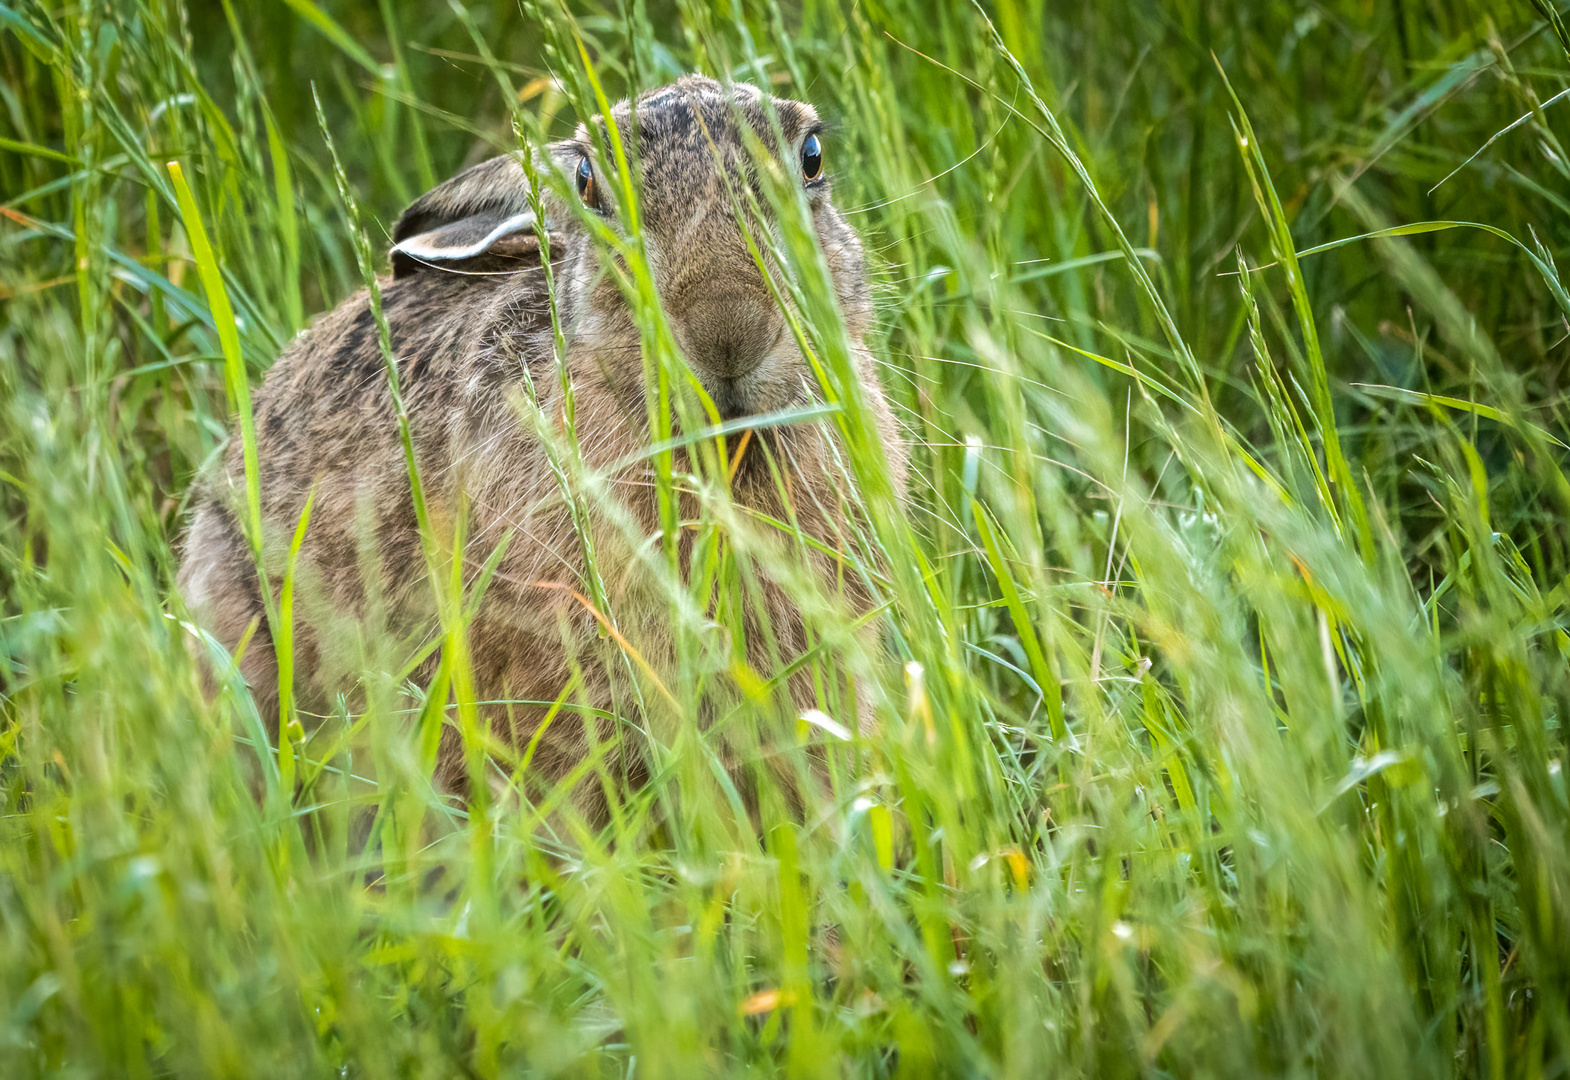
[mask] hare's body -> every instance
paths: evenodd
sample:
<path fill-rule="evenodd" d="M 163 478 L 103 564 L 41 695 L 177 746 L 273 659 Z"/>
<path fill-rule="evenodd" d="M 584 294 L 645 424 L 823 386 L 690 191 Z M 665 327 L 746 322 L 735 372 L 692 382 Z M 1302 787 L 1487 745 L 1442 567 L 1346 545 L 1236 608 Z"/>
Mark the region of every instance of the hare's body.
<path fill-rule="evenodd" d="M 383 303 L 434 533 L 449 538 L 460 515 L 467 522 L 464 580 L 472 584 L 497 544 L 507 541 L 468 637 L 477 701 L 551 702 L 577 670 L 584 682 L 576 697 L 616 712 L 620 645 L 604 640 L 587 597 L 585 545 L 532 415 L 561 428 L 564 406 L 546 287 L 521 167 L 505 158 L 472 169 L 418 201 L 399 223 L 395 278 L 383 282 Z M 314 485 L 314 505 L 300 554 L 294 652 L 296 693 L 303 709 L 323 710 L 365 671 L 373 634 L 403 641 L 406 655 L 440 631 L 375 322 L 363 292 L 344 302 L 286 350 L 253 398 L 269 581 L 279 588 L 290 537 Z M 735 129 L 738 115 L 765 138 L 769 129 L 756 91 L 691 77 L 638 100 L 643 231 L 662 302 L 680 344 L 715 403 L 729 418 L 765 413 L 811 400 L 811 379 L 736 225 L 721 168 L 746 184 L 749 164 Z M 628 538 L 659 536 L 652 471 L 636 452 L 650 444 L 638 330 L 581 225 L 548 194 L 554 276 L 579 448 L 590 470 L 608 470 L 610 501 L 587 513 L 588 533 L 616 632 L 655 671 L 671 661 L 670 606 Z M 243 460 L 237 438 L 221 475 L 207 480 L 186 543 L 180 584 L 189 603 L 220 641 L 232 649 L 257 621 L 241 665 L 265 718 L 276 719 L 277 658 L 255 571 L 238 523 L 244 502 Z M 819 425 L 773 428 L 736 471 L 731 491 L 737 504 L 781 521 L 793 518 L 805 533 L 835 551 L 852 546 L 831 436 Z M 859 358 L 866 393 L 883 429 L 898 477 L 904 471 L 892 418 L 860 340 L 871 313 L 860 245 L 820 192 L 813 199 L 814 219 Z M 747 661 L 767 673 L 770 656 L 792 660 L 806 647 L 802 616 L 781 577 L 762 572 L 746 621 Z M 545 777 L 559 777 L 581 761 L 591 734 L 577 720 L 552 724 L 532 759 Z M 826 556 L 812 556 L 814 577 L 853 612 L 870 603 L 858 580 Z M 491 725 L 508 741 L 528 740 L 545 712 L 543 705 L 486 706 Z M 815 120 L 807 106 L 777 102 L 786 137 L 800 142 Z M 443 780 L 457 785 L 463 772 L 459 746 L 449 737 L 438 756 Z M 582 130 L 579 141 L 552 147 L 564 172 L 588 159 Z M 626 104 L 612 114 L 626 134 Z"/>

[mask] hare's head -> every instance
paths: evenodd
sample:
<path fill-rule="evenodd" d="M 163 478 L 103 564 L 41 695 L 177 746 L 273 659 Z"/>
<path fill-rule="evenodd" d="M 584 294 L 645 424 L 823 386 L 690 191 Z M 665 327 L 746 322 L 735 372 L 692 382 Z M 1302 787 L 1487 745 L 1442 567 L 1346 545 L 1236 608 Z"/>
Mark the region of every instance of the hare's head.
<path fill-rule="evenodd" d="M 785 271 L 768 253 L 784 249 L 764 177 L 767 172 L 802 187 L 852 340 L 858 344 L 872 315 L 863 255 L 857 237 L 830 205 L 829 156 L 818 115 L 809 104 L 767 97 L 749 84 L 724 85 L 702 76 L 688 76 L 613 107 L 609 118 L 624 145 L 634 176 L 637 222 L 656 289 L 679 347 L 725 418 L 768 412 L 800 399 L 811 378 L 776 298 L 786 296 Z M 574 364 L 596 364 L 612 384 L 629 390 L 641 385 L 640 339 L 617 274 L 591 236 L 595 218 L 624 237 L 633 228 L 614 156 L 595 147 L 609 147 L 607 118 L 592 119 L 598 139 L 582 124 L 572 140 L 554 143 L 541 167 L 555 168 L 560 180 L 540 191 L 555 262 L 559 258 L 558 289 Z M 393 253 L 395 274 L 502 271 L 506 258 L 536 243 L 528 178 L 518 161 L 506 156 L 477 165 L 420 198 L 397 223 Z M 575 194 L 579 208 L 565 203 Z"/>

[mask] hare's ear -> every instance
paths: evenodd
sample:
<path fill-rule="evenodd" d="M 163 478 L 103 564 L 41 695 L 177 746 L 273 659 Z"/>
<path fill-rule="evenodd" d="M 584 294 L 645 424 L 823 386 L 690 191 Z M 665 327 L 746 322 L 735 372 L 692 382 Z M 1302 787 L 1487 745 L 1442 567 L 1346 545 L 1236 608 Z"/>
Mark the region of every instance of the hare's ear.
<path fill-rule="evenodd" d="M 507 246 L 506 255 L 521 255 L 538 248 L 538 240 L 533 234 L 535 215 L 529 211 L 505 217 L 496 212 L 481 212 L 399 240 L 391 249 L 394 278 L 401 278 L 425 268 L 455 269 L 457 264 L 487 255 L 503 240 L 514 239 Z"/>
<path fill-rule="evenodd" d="M 523 168 L 514 158 L 503 156 L 478 164 L 424 194 L 407 209 L 394 228 L 391 255 L 395 279 L 427 269 L 456 270 L 464 263 L 490 255 L 518 258 L 536 254 L 535 216 L 529 204 L 529 184 Z"/>

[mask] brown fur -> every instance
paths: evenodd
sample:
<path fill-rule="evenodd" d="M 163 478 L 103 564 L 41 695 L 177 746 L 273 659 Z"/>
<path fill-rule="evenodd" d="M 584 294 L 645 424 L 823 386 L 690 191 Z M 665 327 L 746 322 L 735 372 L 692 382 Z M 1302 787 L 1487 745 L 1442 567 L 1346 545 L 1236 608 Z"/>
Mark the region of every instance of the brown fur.
<path fill-rule="evenodd" d="M 594 617 L 571 593 L 585 593 L 583 548 L 541 443 L 519 404 L 529 382 L 542 415 L 561 419 L 562 405 L 539 249 L 531 227 L 502 238 L 476 258 L 431 266 L 395 251 L 395 276 L 381 285 L 430 514 L 445 535 L 465 501 L 470 515 L 464 579 L 471 582 L 498 541 L 512 537 L 468 637 L 478 700 L 553 700 L 578 665 L 590 704 L 615 710 L 621 659 L 600 639 Z M 375 325 L 364 292 L 345 301 L 287 348 L 254 396 L 269 579 L 278 588 L 287 544 L 313 483 L 318 493 L 301 555 L 295 679 L 302 708 L 323 709 L 362 673 L 361 635 L 389 630 L 412 644 L 434 634 L 434 609 Z M 774 145 L 760 92 L 691 75 L 637 99 L 642 229 L 663 308 L 693 369 L 725 416 L 761 414 L 804 402 L 814 393 L 810 374 L 746 246 L 719 170 L 762 195 L 737 120 Z M 603 470 L 649 443 L 638 329 L 581 220 L 547 191 L 547 220 L 579 440 L 589 467 Z M 255 573 L 236 517 L 245 485 L 240 440 L 234 439 L 222 473 L 205 481 L 184 547 L 179 587 L 201 621 L 231 650 L 255 617 L 262 620 L 241 665 L 265 719 L 276 720 L 276 659 Z M 795 514 L 807 533 L 838 550 L 851 548 L 826 424 L 775 429 L 756 441 L 732 489 L 736 504 L 784 519 L 786 514 L 760 444 L 788 474 Z M 419 199 L 398 224 L 399 241 L 447 228 L 471 238 L 530 207 L 522 166 L 505 156 L 474 167 Z M 893 418 L 862 340 L 872 315 L 861 244 L 830 204 L 826 182 L 808 186 L 809 205 L 856 353 L 862 382 L 901 484 L 905 465 Z M 597 514 L 592 532 L 616 628 L 657 670 L 672 661 L 671 606 L 622 531 Z M 807 646 L 798 602 L 766 565 L 755 568 L 780 657 L 789 662 Z M 651 476 L 646 464 L 622 470 L 609 485 L 622 515 L 648 538 L 659 533 Z M 589 736 L 582 723 L 562 717 L 547 731 L 534 760 L 541 778 L 559 778 L 583 759 Z M 857 612 L 871 603 L 858 581 L 838 582 L 836 562 L 817 556 L 812 568 L 823 591 Z M 509 742 L 527 742 L 545 710 L 490 708 L 489 719 Z M 810 105 L 775 100 L 787 144 L 795 148 L 818 123 Z M 586 128 L 550 149 L 557 166 L 569 178 L 589 148 Z M 438 779 L 462 789 L 462 749 L 448 731 L 439 754 Z M 772 666 L 755 612 L 747 617 L 748 661 L 767 675 Z M 596 176 L 609 225 L 617 229 L 613 185 Z M 632 133 L 629 102 L 611 112 L 624 137 Z M 798 678 L 791 693 L 798 707 L 810 703 L 811 688 Z M 790 176 L 800 173 L 793 148 L 781 163 Z"/>

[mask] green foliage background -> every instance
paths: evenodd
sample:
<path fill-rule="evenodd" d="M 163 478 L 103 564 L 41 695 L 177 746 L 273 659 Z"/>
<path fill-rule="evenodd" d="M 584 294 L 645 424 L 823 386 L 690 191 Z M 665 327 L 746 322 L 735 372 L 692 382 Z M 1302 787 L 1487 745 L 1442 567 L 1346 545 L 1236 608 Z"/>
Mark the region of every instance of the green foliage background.
<path fill-rule="evenodd" d="M 1570 1068 L 1570 830 L 1563 717 L 1570 700 L 1565 394 L 1569 301 L 1555 264 L 1570 241 L 1569 37 L 1549 0 L 1183 0 L 1086 4 L 905 2 L 550 3 L 3 0 L 0 9 L 0 1053 L 6 1076 L 1256 1076 L 1563 1076 Z M 877 734 L 845 742 L 804 727 L 834 763 L 835 795 L 798 818 L 766 804 L 759 830 L 704 778 L 705 733 L 683 728 L 669 769 L 623 799 L 615 825 L 542 841 L 537 803 L 498 800 L 464 810 L 429 789 L 409 713 L 425 687 L 307 725 L 307 737 L 268 747 L 240 685 L 205 699 L 172 580 L 187 488 L 225 440 L 234 396 L 202 271 L 218 269 L 239 330 L 226 362 L 256 381 L 292 334 L 360 285 L 350 220 L 312 99 L 313 85 L 372 248 L 418 192 L 535 128 L 558 137 L 586 110 L 584 58 L 613 97 L 698 68 L 813 101 L 829 117 L 837 199 L 878 257 L 880 358 L 917 450 L 908 528 L 884 520 L 852 560 L 880 583 L 891 641 Z M 872 492 L 887 466 L 853 408 L 840 419 L 851 466 Z M 166 162 L 180 161 L 214 249 L 204 257 Z M 828 687 L 860 659 L 832 634 L 815 660 Z M 706 692 L 696 670 L 672 687 L 684 704 Z"/>

